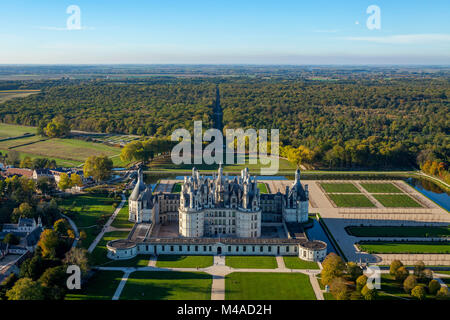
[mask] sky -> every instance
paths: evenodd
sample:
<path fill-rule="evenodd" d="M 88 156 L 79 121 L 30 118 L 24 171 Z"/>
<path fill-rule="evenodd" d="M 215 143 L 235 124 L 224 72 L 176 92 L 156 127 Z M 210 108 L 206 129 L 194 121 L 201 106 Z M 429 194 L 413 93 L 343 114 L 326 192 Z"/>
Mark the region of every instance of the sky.
<path fill-rule="evenodd" d="M 450 0 L 400 0 L 380 1 L 348 0 L 344 1 L 302 0 L 239 0 L 216 1 L 212 0 L 126 0 L 16 0 L 12 1 L 0 0 L 0 64 L 195 64 L 411 64 L 450 65 Z M 66 9 L 74 4 L 80 11 L 79 19 Z M 379 7 L 379 19 L 375 19 L 373 10 L 367 13 L 368 6 Z"/>

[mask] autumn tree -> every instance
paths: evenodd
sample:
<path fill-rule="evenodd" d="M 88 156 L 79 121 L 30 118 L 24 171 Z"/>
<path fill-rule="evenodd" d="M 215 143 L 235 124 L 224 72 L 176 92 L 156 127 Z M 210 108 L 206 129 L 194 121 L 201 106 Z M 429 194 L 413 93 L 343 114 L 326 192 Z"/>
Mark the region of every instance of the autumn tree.
<path fill-rule="evenodd" d="M 391 276 L 395 276 L 397 269 L 403 266 L 403 263 L 399 260 L 393 260 L 390 265 L 390 267 L 389 272 Z"/>
<path fill-rule="evenodd" d="M 113 163 L 111 159 L 104 155 L 100 156 L 94 156 L 88 157 L 85 163 L 83 168 L 84 176 L 87 177 L 91 176 L 97 181 L 102 181 L 107 179 L 110 177 L 112 168 L 113 168 Z"/>
<path fill-rule="evenodd" d="M 322 264 L 321 281 L 324 285 L 326 285 L 330 283 L 332 279 L 342 276 L 346 268 L 346 266 L 344 262 L 341 257 L 336 254 L 332 252 L 332 253 L 328 254 Z"/>
<path fill-rule="evenodd" d="M 58 183 L 58 187 L 63 191 L 72 187 L 71 180 L 68 174 L 63 172 L 63 173 L 60 174 L 60 178 Z"/>
<path fill-rule="evenodd" d="M 416 285 L 411 291 L 411 295 L 419 300 L 424 300 L 426 296 L 426 292 L 424 287 L 420 285 Z"/>
<path fill-rule="evenodd" d="M 417 282 L 417 277 L 414 275 L 409 275 L 405 280 L 403 283 L 403 287 L 405 292 L 407 293 L 411 293 L 411 290 L 416 287 L 418 283 Z"/>
<path fill-rule="evenodd" d="M 40 283 L 32 280 L 32 279 L 26 277 L 18 280 L 11 289 L 6 292 L 6 296 L 7 296 L 9 300 L 44 300 L 44 294 L 43 289 Z"/>

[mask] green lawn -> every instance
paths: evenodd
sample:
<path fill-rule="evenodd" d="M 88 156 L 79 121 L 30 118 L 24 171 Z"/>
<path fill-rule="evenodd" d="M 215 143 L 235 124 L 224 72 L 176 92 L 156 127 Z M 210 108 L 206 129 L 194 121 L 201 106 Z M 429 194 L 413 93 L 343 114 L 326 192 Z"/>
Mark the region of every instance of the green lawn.
<path fill-rule="evenodd" d="M 115 218 L 111 225 L 112 227 L 119 228 L 132 228 L 134 224 L 134 222 L 132 222 L 128 221 L 129 213 L 128 203 L 126 200 L 126 202 Z"/>
<path fill-rule="evenodd" d="M 64 299 L 69 300 L 111 300 L 121 279 L 122 279 L 124 273 L 121 271 L 96 271 L 96 273 L 89 279 L 87 283 L 82 285 L 82 290 L 70 290 Z"/>
<path fill-rule="evenodd" d="M 115 231 L 111 232 L 105 233 L 103 237 L 93 251 L 91 255 L 92 259 L 91 265 L 102 265 L 108 262 L 108 266 L 112 266 L 110 262 L 113 261 L 107 257 L 107 250 L 106 245 L 108 241 L 119 239 L 127 238 L 129 232 L 125 231 Z M 122 261 L 116 261 L 119 262 L 124 262 Z"/>
<path fill-rule="evenodd" d="M 389 274 L 381 274 L 381 288 L 378 292 L 378 296 L 377 300 L 415 300 L 417 299 L 404 292 L 402 284 L 398 282 Z M 425 300 L 433 300 L 436 298 L 432 295 L 427 294 Z"/>
<path fill-rule="evenodd" d="M 319 269 L 319 267 L 317 263 L 303 260 L 296 256 L 284 256 L 283 259 L 286 267 L 290 269 Z"/>
<path fill-rule="evenodd" d="M 112 205 L 114 203 L 120 203 L 119 201 L 112 198 L 110 198 L 103 194 L 83 194 L 81 195 L 76 195 L 65 198 L 59 204 L 60 208 L 67 210 L 66 214 L 72 219 L 79 229 L 79 231 L 85 230 L 87 238 L 79 243 L 82 248 L 88 248 L 97 235 L 100 231 L 102 226 L 97 227 L 100 217 L 105 223 L 115 210 Z"/>
<path fill-rule="evenodd" d="M 35 134 L 36 134 L 37 130 L 36 127 L 32 127 L 16 125 L 12 125 L 8 124 L 0 123 L 0 139 L 4 138 L 21 136 L 26 133 Z M 1 91 L 0 93 L 0 98 L 1 96 Z"/>
<path fill-rule="evenodd" d="M 235 272 L 225 276 L 225 286 L 226 290 L 225 295 L 225 300 L 316 300 L 314 292 L 308 276 L 300 273 L 257 273 Z"/>
<path fill-rule="evenodd" d="M 374 197 L 384 206 L 387 207 L 422 207 L 420 204 L 407 195 L 403 194 L 404 195 L 376 195 L 375 193 Z"/>
<path fill-rule="evenodd" d="M 360 184 L 364 189 L 370 193 L 403 193 L 400 189 L 393 184 L 391 183 L 360 183 Z"/>
<path fill-rule="evenodd" d="M 278 267 L 277 262 L 275 256 L 226 256 L 225 259 L 227 266 L 234 268 L 242 268 L 263 269 L 274 269 Z"/>
<path fill-rule="evenodd" d="M 360 193 L 360 191 L 354 184 L 350 183 L 321 183 L 322 188 L 328 193 Z"/>
<path fill-rule="evenodd" d="M 267 186 L 265 183 L 257 183 L 257 186 L 260 191 L 261 194 L 265 194 L 269 193 Z"/>
<path fill-rule="evenodd" d="M 161 272 L 163 271 L 149 272 L 139 271 L 131 274 L 124 288 L 120 297 L 121 300 L 210 300 L 211 294 L 212 276 L 205 273 L 193 272 Z"/>
<path fill-rule="evenodd" d="M 351 235 L 358 237 L 450 237 L 450 227 L 413 227 L 405 226 L 401 227 L 381 226 L 380 227 L 366 226 L 362 227 L 358 226 L 346 227 L 346 231 Z"/>
<path fill-rule="evenodd" d="M 403 242 L 381 241 L 363 241 L 359 243 L 361 250 L 370 253 L 411 253 L 409 254 L 416 253 L 420 254 L 425 253 L 436 253 L 443 254 L 450 253 L 450 242 L 425 242 L 427 241 L 419 242 Z"/>
<path fill-rule="evenodd" d="M 355 194 L 350 195 L 340 194 L 328 194 L 331 200 L 335 203 L 337 207 L 376 207 L 365 195 L 359 194 L 361 195 Z"/>
<path fill-rule="evenodd" d="M 192 255 L 188 256 L 174 255 L 159 255 L 157 259 L 156 265 L 157 267 L 170 268 L 204 268 L 213 265 L 213 256 L 207 256 L 197 255 L 199 256 Z"/>

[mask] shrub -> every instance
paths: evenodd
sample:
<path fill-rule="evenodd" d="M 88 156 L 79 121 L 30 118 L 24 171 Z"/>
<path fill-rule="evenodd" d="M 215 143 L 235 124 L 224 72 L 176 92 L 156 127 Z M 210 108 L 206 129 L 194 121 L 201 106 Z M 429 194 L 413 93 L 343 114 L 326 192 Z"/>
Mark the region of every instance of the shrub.
<path fill-rule="evenodd" d="M 366 285 L 362 288 L 361 293 L 365 300 L 375 300 L 377 296 L 377 292 L 376 289 L 369 289 L 369 288 L 366 283 Z"/>
<path fill-rule="evenodd" d="M 436 295 L 436 299 L 439 300 L 450 300 L 450 295 L 448 287 L 444 286 L 442 286 L 439 290 Z"/>
<path fill-rule="evenodd" d="M 390 265 L 390 274 L 393 276 L 395 276 L 397 271 L 400 267 L 403 267 L 403 263 L 399 260 L 393 260 Z"/>
<path fill-rule="evenodd" d="M 366 275 L 363 275 L 359 276 L 356 280 L 356 289 L 357 291 L 361 291 L 362 288 L 366 285 L 367 281 L 367 277 Z"/>
<path fill-rule="evenodd" d="M 424 300 L 426 296 L 425 288 L 423 286 L 417 285 L 411 291 L 411 295 L 419 300 Z"/>
<path fill-rule="evenodd" d="M 403 286 L 406 293 L 411 293 L 411 290 L 416 287 L 418 283 L 417 282 L 417 277 L 414 275 L 409 275 L 405 280 L 403 283 Z"/>
<path fill-rule="evenodd" d="M 429 293 L 434 295 L 438 292 L 441 287 L 440 283 L 436 280 L 431 280 L 428 285 L 428 287 Z"/>
<path fill-rule="evenodd" d="M 403 266 L 402 266 L 398 268 L 395 273 L 395 280 L 399 282 L 404 282 L 407 277 L 408 277 L 409 273 L 409 271 Z"/>

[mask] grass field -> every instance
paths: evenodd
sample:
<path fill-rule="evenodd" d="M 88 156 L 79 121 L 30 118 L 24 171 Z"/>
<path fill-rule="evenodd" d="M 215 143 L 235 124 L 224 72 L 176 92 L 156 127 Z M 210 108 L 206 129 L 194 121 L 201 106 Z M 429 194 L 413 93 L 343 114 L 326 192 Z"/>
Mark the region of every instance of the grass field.
<path fill-rule="evenodd" d="M 193 256 L 169 255 L 159 255 L 156 264 L 157 267 L 180 268 L 204 268 L 213 265 L 213 256 L 197 256 L 191 255 Z"/>
<path fill-rule="evenodd" d="M 83 285 L 81 290 L 77 290 L 69 291 L 65 298 L 67 300 L 111 300 L 119 283 L 122 278 L 124 273 L 120 271 L 97 271 L 87 283 Z"/>
<path fill-rule="evenodd" d="M 268 186 L 264 183 L 257 183 L 257 186 L 260 191 L 261 194 L 265 194 L 269 193 L 267 187 Z"/>
<path fill-rule="evenodd" d="M 134 222 L 132 222 L 128 221 L 129 215 L 129 213 L 128 202 L 126 202 L 115 218 L 111 225 L 112 227 L 119 228 L 132 228 L 134 224 Z"/>
<path fill-rule="evenodd" d="M 350 235 L 361 237 L 450 237 L 450 226 L 444 227 L 397 227 L 385 226 L 375 227 L 369 226 L 365 227 L 355 226 L 345 228 Z"/>
<path fill-rule="evenodd" d="M 79 231 L 84 230 L 87 236 L 86 239 L 81 242 L 81 247 L 86 248 L 90 245 L 100 230 L 97 226 L 98 219 L 104 217 L 106 221 L 112 215 L 115 210 L 111 204 L 120 202 L 101 194 L 84 194 L 82 195 L 77 195 L 62 199 L 62 200 L 59 204 L 60 208 L 68 210 L 67 215 L 72 219 L 79 229 Z"/>
<path fill-rule="evenodd" d="M 117 147 L 112 147 L 101 143 L 89 142 L 77 139 L 63 138 L 56 138 L 50 139 L 36 135 L 36 136 L 15 139 L 4 141 L 0 141 L 0 150 L 7 153 L 9 149 L 13 149 L 19 152 L 22 158 L 29 155 L 31 158 L 42 157 L 53 159 L 59 164 L 67 166 L 76 166 L 83 163 L 90 155 L 105 155 L 110 157 L 113 161 L 114 166 L 119 167 L 126 165 L 126 163 L 122 162 L 119 156 L 121 149 Z M 0 139 L 9 137 L 20 136 L 26 133 L 36 133 L 36 128 L 30 127 L 0 124 Z"/>
<path fill-rule="evenodd" d="M 235 272 L 225 276 L 225 299 L 228 300 L 316 300 L 312 286 L 307 275 L 299 273 L 259 273 Z"/>
<path fill-rule="evenodd" d="M 115 260 L 107 259 L 107 262 L 103 263 L 102 266 L 103 267 L 147 267 L 149 263 L 151 256 L 152 255 L 143 255 L 141 254 L 131 259 L 121 260 Z M 106 257 L 106 253 L 105 251 L 105 255 Z"/>
<path fill-rule="evenodd" d="M 328 193 L 360 193 L 360 191 L 354 184 L 350 183 L 321 183 L 322 188 Z"/>
<path fill-rule="evenodd" d="M 441 254 L 446 254 L 450 253 L 450 242 L 406 242 L 378 241 L 363 241 L 359 243 L 360 250 L 365 252 L 372 253 L 407 253 L 411 254 L 416 253 L 420 254 L 424 253 Z"/>
<path fill-rule="evenodd" d="M 284 256 L 283 259 L 286 267 L 290 269 L 319 269 L 319 267 L 317 263 L 303 260 L 296 256 Z"/>
<path fill-rule="evenodd" d="M 35 127 L 22 126 L 18 125 L 12 125 L 1 123 L 0 124 L 0 139 L 6 138 L 13 137 L 21 136 L 27 133 L 35 134 L 37 131 Z M 1 91 L 0 94 L 1 96 Z"/>
<path fill-rule="evenodd" d="M 361 195 L 355 194 L 350 195 L 340 194 L 328 194 L 331 200 L 335 203 L 337 207 L 375 207 L 375 206 L 365 195 L 359 194 Z"/>
<path fill-rule="evenodd" d="M 161 271 L 155 272 L 149 272 L 139 271 L 131 274 L 124 288 L 120 297 L 121 300 L 210 300 L 211 294 L 212 276 L 205 273 L 191 272 L 165 272 Z"/>
<path fill-rule="evenodd" d="M 275 256 L 226 256 L 225 259 L 227 266 L 234 268 L 269 269 L 274 269 L 278 267 L 277 262 Z"/>
<path fill-rule="evenodd" d="M 40 90 L 0 90 L 0 103 L 16 98 L 20 98 L 30 96 L 28 95 L 36 94 L 40 92 Z"/>
<path fill-rule="evenodd" d="M 389 274 L 381 274 L 381 288 L 378 292 L 378 296 L 377 300 L 417 300 L 405 292 L 401 283 L 396 282 L 394 278 Z M 426 300 L 433 300 L 436 298 L 432 295 L 426 293 Z"/>
<path fill-rule="evenodd" d="M 383 206 L 388 207 L 422 207 L 420 204 L 407 195 L 403 194 L 404 195 L 374 195 L 374 196 Z"/>
<path fill-rule="evenodd" d="M 108 263 L 108 266 L 112 266 L 110 262 L 113 261 L 107 257 L 107 250 L 106 246 L 109 241 L 118 239 L 122 239 L 127 237 L 129 233 L 128 231 L 115 231 L 111 232 L 105 233 L 103 237 L 92 252 L 91 256 L 92 260 L 91 265 L 102 265 Z M 116 261 L 118 262 L 124 262 L 122 261 Z M 121 264 L 117 265 L 118 267 Z"/>
<path fill-rule="evenodd" d="M 360 183 L 360 184 L 364 189 L 370 193 L 403 193 L 400 189 L 393 184 L 391 183 Z"/>

